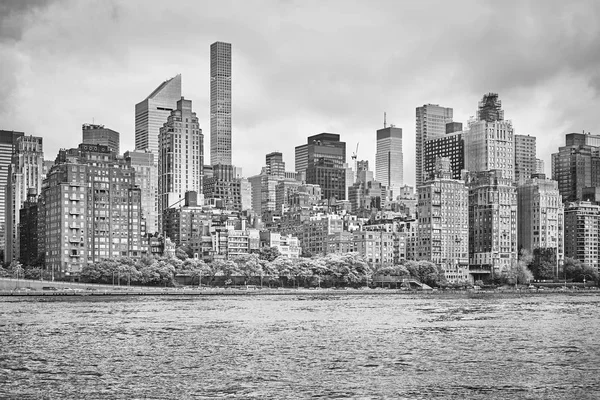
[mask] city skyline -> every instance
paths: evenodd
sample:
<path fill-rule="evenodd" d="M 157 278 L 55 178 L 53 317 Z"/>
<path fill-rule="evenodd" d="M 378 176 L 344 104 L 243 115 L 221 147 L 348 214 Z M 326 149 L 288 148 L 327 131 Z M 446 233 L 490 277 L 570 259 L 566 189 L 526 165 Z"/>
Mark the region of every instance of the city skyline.
<path fill-rule="evenodd" d="M 208 133 L 210 122 L 210 44 L 218 40 L 234 44 L 233 82 L 233 159 L 247 177 L 259 173 L 264 154 L 280 150 L 290 166 L 294 163 L 294 147 L 318 132 L 338 132 L 351 149 L 360 141 L 359 158 L 374 164 L 376 143 L 371 133 L 383 127 L 383 113 L 387 111 L 388 121 L 403 130 L 406 184 L 414 184 L 415 139 L 414 108 L 431 103 L 453 108 L 455 120 L 466 125 L 483 93 L 498 92 L 508 119 L 512 119 L 516 134 L 536 136 L 538 140 L 538 156 L 546 162 L 546 174 L 550 175 L 550 156 L 565 133 L 587 131 L 598 133 L 600 118 L 595 111 L 600 104 L 596 91 L 599 80 L 593 66 L 600 43 L 595 33 L 600 5 L 593 2 L 581 2 L 574 5 L 556 2 L 542 10 L 533 3 L 446 3 L 400 4 L 381 2 L 378 7 L 350 3 L 326 8 L 312 3 L 263 3 L 262 7 L 236 6 L 236 13 L 230 13 L 231 4 L 216 4 L 209 17 L 186 12 L 190 7 L 173 7 L 159 3 L 141 10 L 135 2 L 116 2 L 26 1 L 0 6 L 0 54 L 3 60 L 0 116 L 5 128 L 44 138 L 46 157 L 54 157 L 60 148 L 77 147 L 81 123 L 96 122 L 121 133 L 121 152 L 135 150 L 134 106 L 162 81 L 181 73 L 183 77 L 182 95 L 194 102 L 201 129 Z M 482 43 L 493 47 L 494 57 L 482 57 Z M 182 18 L 163 19 L 165 6 Z M 78 22 L 93 14 L 95 20 L 86 25 Z M 336 25 L 324 24 L 325 19 L 336 19 Z M 147 29 L 160 22 L 161 30 Z M 30 109 L 36 110 L 36 118 L 30 118 Z"/>

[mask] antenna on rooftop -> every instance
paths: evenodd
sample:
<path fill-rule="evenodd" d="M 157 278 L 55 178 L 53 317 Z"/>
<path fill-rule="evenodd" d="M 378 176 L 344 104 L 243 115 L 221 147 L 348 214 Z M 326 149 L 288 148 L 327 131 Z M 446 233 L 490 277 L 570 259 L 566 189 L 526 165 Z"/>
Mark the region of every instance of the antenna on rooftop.
<path fill-rule="evenodd" d="M 386 112 L 384 112 L 384 128 L 388 127 L 387 126 L 386 117 Z"/>

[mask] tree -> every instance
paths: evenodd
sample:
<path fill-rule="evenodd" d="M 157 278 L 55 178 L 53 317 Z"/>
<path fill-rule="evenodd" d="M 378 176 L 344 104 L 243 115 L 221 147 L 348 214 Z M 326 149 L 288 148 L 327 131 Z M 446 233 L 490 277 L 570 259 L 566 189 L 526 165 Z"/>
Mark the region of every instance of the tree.
<path fill-rule="evenodd" d="M 281 254 L 278 249 L 279 248 L 273 247 L 263 247 L 258 251 L 258 255 L 261 260 L 265 260 L 271 262 L 277 258 L 282 255 Z"/>
<path fill-rule="evenodd" d="M 553 279 L 556 275 L 556 253 L 555 249 L 551 248 L 536 248 L 533 252 L 533 259 L 529 266 L 534 278 L 543 280 L 548 279 Z"/>
<path fill-rule="evenodd" d="M 501 277 L 501 283 L 513 285 L 530 283 L 528 282 L 533 279 L 533 275 L 527 266 L 533 261 L 533 255 L 527 250 L 521 250 L 520 256 L 518 260 L 512 262 L 510 266 L 506 270 L 502 272 Z"/>
<path fill-rule="evenodd" d="M 430 261 L 422 260 L 418 261 L 407 261 L 405 265 L 406 269 L 413 278 L 429 286 L 441 286 L 447 283 L 443 269 Z"/>
<path fill-rule="evenodd" d="M 254 277 L 261 276 L 263 272 L 262 268 L 263 264 L 262 261 L 257 254 L 245 254 L 243 255 L 236 256 L 233 260 L 237 266 L 237 270 L 240 271 L 245 278 L 245 283 L 247 286 L 247 282 Z"/>
<path fill-rule="evenodd" d="M 563 267 L 564 271 L 565 279 L 571 279 L 579 282 L 583 281 L 585 275 L 586 280 L 598 281 L 598 271 L 594 268 L 584 264 L 580 261 L 576 259 L 565 257 Z"/>

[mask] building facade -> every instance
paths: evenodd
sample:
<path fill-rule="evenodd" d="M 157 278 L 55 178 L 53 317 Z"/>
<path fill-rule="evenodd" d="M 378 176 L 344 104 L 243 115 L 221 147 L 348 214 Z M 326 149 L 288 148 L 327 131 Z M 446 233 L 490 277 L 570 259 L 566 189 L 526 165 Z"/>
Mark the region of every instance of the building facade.
<path fill-rule="evenodd" d="M 530 178 L 517 187 L 518 211 L 519 220 L 518 229 L 518 248 L 532 251 L 537 248 L 553 250 L 556 257 L 557 269 L 564 259 L 564 209 L 557 182 L 535 174 Z"/>
<path fill-rule="evenodd" d="M 481 172 L 469 173 L 467 177 L 467 184 L 469 192 L 469 271 L 475 280 L 493 278 L 509 268 L 517 259 L 517 202 L 516 189 L 511 179 L 504 176 L 501 169 Z"/>
<path fill-rule="evenodd" d="M 6 227 L 7 205 L 7 185 L 9 181 L 9 172 L 12 161 L 12 157 L 18 138 L 24 136 L 23 132 L 0 130 L 0 250 L 4 253 L 6 246 L 6 239 L 7 231 Z M 5 259 L 3 254 L 3 259 Z"/>
<path fill-rule="evenodd" d="M 416 166 L 416 171 L 415 178 L 417 187 L 421 185 L 426 178 L 424 174 L 424 147 L 427 140 L 441 137 L 446 134 L 446 124 L 452 122 L 453 118 L 453 109 L 442 107 L 436 104 L 427 104 L 416 108 L 416 153 L 415 151 L 416 158 L 415 162 Z"/>
<path fill-rule="evenodd" d="M 428 140 L 425 142 L 424 155 L 424 175 L 428 181 L 435 173 L 436 158 L 450 158 L 450 164 L 452 172 L 452 179 L 460 180 L 462 177 L 462 173 L 465 168 L 464 155 L 464 144 L 462 132 L 454 132 L 441 137 Z"/>
<path fill-rule="evenodd" d="M 29 189 L 27 199 L 19 211 L 20 215 L 19 230 L 19 260 L 23 265 L 30 266 L 43 266 L 44 259 L 39 251 L 39 243 L 38 236 L 39 232 L 38 203 L 38 196 L 34 189 Z"/>
<path fill-rule="evenodd" d="M 558 186 L 563 202 L 572 202 L 582 200 L 582 193 L 585 188 L 600 186 L 600 136 L 594 135 L 574 133 L 566 134 L 566 145 L 559 147 L 558 153 L 552 153 L 552 178 L 558 182 Z"/>
<path fill-rule="evenodd" d="M 204 161 L 203 136 L 196 113 L 192 111 L 192 102 L 182 97 L 177 103 L 176 109 L 172 111 L 160 131 L 159 139 L 158 188 L 159 230 L 161 226 L 161 216 L 165 209 L 169 208 L 183 201 L 186 192 L 191 191 L 202 193 L 203 187 L 203 169 Z"/>
<path fill-rule="evenodd" d="M 468 227 L 469 219 L 469 200 L 468 191 L 464 181 L 452 179 L 451 163 L 449 158 L 438 158 L 436 164 L 436 170 L 433 178 L 423 183 L 418 189 L 418 208 L 417 255 L 418 259 L 430 261 L 443 269 L 449 282 L 454 283 L 471 280 L 469 273 L 469 231 Z"/>
<path fill-rule="evenodd" d="M 565 257 L 573 258 L 581 262 L 598 270 L 599 266 L 599 245 L 600 223 L 600 206 L 586 201 L 578 201 L 576 202 L 566 202 L 564 212 L 564 219 L 565 227 L 564 231 Z"/>
<path fill-rule="evenodd" d="M 129 151 L 124 153 L 124 158 L 128 167 L 135 169 L 135 184 L 141 189 L 142 218 L 145 222 L 145 233 L 158 234 L 160 231 L 158 221 L 158 167 L 154 160 L 156 157 L 149 149 L 142 151 Z"/>
<path fill-rule="evenodd" d="M 94 144 L 107 146 L 117 154 L 120 154 L 120 133 L 111 129 L 105 128 L 104 125 L 90 124 L 82 124 L 82 143 L 94 145 Z"/>
<path fill-rule="evenodd" d="M 515 155 L 515 182 L 519 183 L 528 180 L 533 175 L 537 173 L 536 144 L 536 137 L 525 135 L 514 135 L 515 143 L 514 147 Z"/>
<path fill-rule="evenodd" d="M 135 184 L 135 171 L 126 165 L 124 160 L 116 157 L 107 146 L 81 144 L 78 148 L 60 151 L 55 164 L 44 180 L 41 195 L 41 206 L 39 219 L 43 222 L 43 236 L 45 267 L 53 278 L 77 280 L 81 271 L 88 263 L 94 263 L 107 258 L 117 258 L 122 256 L 139 257 L 144 254 L 145 248 L 142 242 L 141 193 Z"/>
<path fill-rule="evenodd" d="M 155 156 L 155 162 L 158 163 L 159 134 L 161 129 L 173 110 L 177 108 L 177 103 L 181 98 L 181 74 L 167 80 L 160 85 L 145 99 L 135 106 L 135 148 L 137 151 L 150 150 Z"/>
<path fill-rule="evenodd" d="M 484 95 L 482 102 L 480 101 L 477 113 L 479 120 L 469 120 L 469 129 L 463 133 L 465 153 L 465 168 L 470 172 L 480 172 L 494 170 L 503 170 L 503 177 L 514 181 L 515 142 L 512 122 L 504 119 L 504 114 L 500 107 L 501 103 L 497 98 L 497 94 L 491 94 Z"/>
<path fill-rule="evenodd" d="M 390 191 L 392 192 L 392 198 L 398 197 L 400 188 L 404 185 L 403 164 L 402 129 L 392 126 L 377 130 L 376 159 L 376 173 L 375 178 Z"/>
<path fill-rule="evenodd" d="M 207 201 L 212 202 L 222 209 L 238 211 L 242 211 L 243 207 L 242 190 L 242 178 L 238 177 L 234 166 L 222 164 L 213 165 L 213 176 L 204 180 L 203 189 L 204 197 Z"/>
<path fill-rule="evenodd" d="M 8 182 L 6 188 L 6 227 L 5 250 L 5 262 L 10 262 L 19 259 L 20 253 L 19 247 L 20 237 L 18 230 L 20 219 L 20 210 L 22 206 L 27 199 L 31 189 L 34 193 L 39 194 L 42 188 L 43 173 L 44 169 L 43 164 L 43 141 L 41 137 L 27 136 L 17 137 L 14 151 L 9 169 L 9 173 Z"/>
<path fill-rule="evenodd" d="M 322 198 L 329 200 L 333 199 L 340 200 L 346 200 L 346 169 L 344 165 L 346 162 L 346 143 L 340 141 L 340 135 L 331 133 L 323 133 L 309 137 L 306 147 L 306 183 L 317 185 L 321 186 Z M 305 162 L 297 163 L 297 167 Z M 297 156 L 299 152 L 297 146 L 296 150 Z M 296 172 L 302 172 L 297 169 Z"/>
<path fill-rule="evenodd" d="M 232 115 L 232 72 L 232 62 L 231 43 L 215 42 L 210 46 L 210 117 L 211 129 L 210 133 L 211 141 L 211 145 L 210 152 L 212 165 L 220 164 L 231 165 L 232 139 L 232 127 L 231 123 Z"/>

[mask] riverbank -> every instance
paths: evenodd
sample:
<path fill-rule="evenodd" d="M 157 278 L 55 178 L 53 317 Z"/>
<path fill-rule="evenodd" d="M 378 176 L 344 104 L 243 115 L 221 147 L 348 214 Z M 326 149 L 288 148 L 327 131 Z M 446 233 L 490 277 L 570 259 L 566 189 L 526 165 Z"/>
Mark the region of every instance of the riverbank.
<path fill-rule="evenodd" d="M 271 296 L 275 295 L 286 296 L 339 296 L 392 295 L 412 297 L 459 297 L 482 298 L 507 297 L 521 297 L 559 295 L 585 295 L 600 296 L 600 291 L 588 289 L 584 290 L 569 289 L 565 290 L 537 290 L 533 289 L 515 290 L 410 290 L 372 288 L 356 289 L 309 289 L 305 288 L 293 289 L 271 289 L 267 288 L 249 289 L 240 288 L 234 289 L 220 288 L 187 289 L 165 288 L 119 288 L 104 290 L 61 289 L 31 290 L 21 288 L 17 290 L 6 290 L 0 291 L 0 297 L 49 297 L 118 296 L 122 297 L 141 296 L 170 296 L 179 297 L 184 296 L 188 297 L 211 296 Z"/>
<path fill-rule="evenodd" d="M 6 297 L 11 296 L 22 297 L 47 296 L 242 296 L 283 295 L 391 295 L 449 297 L 477 297 L 512 296 L 540 296 L 554 294 L 580 294 L 600 295 L 600 290 L 593 288 L 571 287 L 522 289 L 506 288 L 489 290 L 485 289 L 472 289 L 462 290 L 446 289 L 418 290 L 382 288 L 369 288 L 365 287 L 357 289 L 351 288 L 276 288 L 249 286 L 223 288 L 219 287 L 168 287 L 164 288 L 156 287 L 106 285 L 71 282 L 20 280 L 8 278 L 0 278 L 0 296 Z"/>

